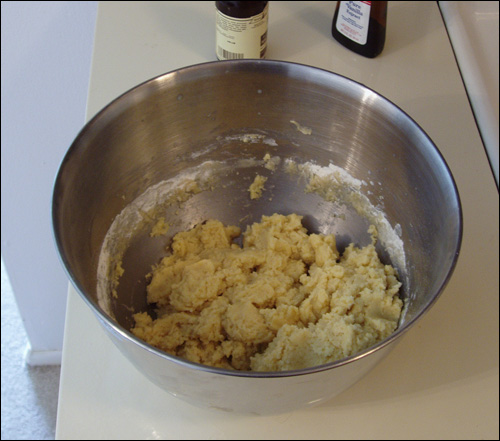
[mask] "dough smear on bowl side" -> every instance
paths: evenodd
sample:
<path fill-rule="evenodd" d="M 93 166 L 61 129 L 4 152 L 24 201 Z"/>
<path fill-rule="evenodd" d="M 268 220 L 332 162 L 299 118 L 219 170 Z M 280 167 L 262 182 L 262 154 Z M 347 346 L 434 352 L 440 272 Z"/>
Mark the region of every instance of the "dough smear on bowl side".
<path fill-rule="evenodd" d="M 351 245 L 339 256 L 334 235 L 309 234 L 302 224 L 302 216 L 273 214 L 248 227 L 244 233 L 242 248 L 232 241 L 242 233 L 237 226 L 225 226 L 217 220 L 211 220 L 174 236 L 171 248 L 172 253 L 153 268 L 147 291 L 147 302 L 156 306 L 157 318 L 153 319 L 146 312 L 134 314 L 135 324 L 131 330 L 137 337 L 166 352 L 197 363 L 229 369 L 261 371 L 280 371 L 307 368 L 335 361 L 355 354 L 388 337 L 397 327 L 403 304 L 397 293 L 401 285 L 392 266 L 382 264 L 375 249 L 376 230 L 371 226 L 372 243 L 362 248 Z"/>

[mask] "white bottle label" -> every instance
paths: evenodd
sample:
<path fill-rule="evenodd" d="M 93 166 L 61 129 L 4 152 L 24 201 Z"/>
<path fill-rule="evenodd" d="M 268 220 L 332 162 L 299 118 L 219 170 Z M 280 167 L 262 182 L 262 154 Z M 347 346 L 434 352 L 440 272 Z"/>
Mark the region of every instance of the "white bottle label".
<path fill-rule="evenodd" d="M 339 12 L 336 25 L 336 29 L 343 35 L 357 43 L 363 45 L 367 42 L 369 22 L 371 5 L 372 1 L 342 1 L 340 3 Z"/>
<path fill-rule="evenodd" d="M 216 51 L 217 57 L 221 60 L 251 58 L 263 58 L 267 47 L 268 11 L 268 4 L 262 13 L 252 17 L 242 19 L 238 18 L 229 17 L 216 10 Z"/>

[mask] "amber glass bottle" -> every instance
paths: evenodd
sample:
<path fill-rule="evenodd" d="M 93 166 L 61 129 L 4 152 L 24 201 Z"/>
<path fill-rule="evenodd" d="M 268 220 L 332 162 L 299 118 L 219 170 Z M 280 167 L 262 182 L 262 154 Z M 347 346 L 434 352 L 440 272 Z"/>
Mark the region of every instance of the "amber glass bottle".
<path fill-rule="evenodd" d="M 216 1 L 216 53 L 219 60 L 251 58 L 264 58 L 267 47 L 268 9 L 268 1 Z"/>
<path fill-rule="evenodd" d="M 382 52 L 385 42 L 388 1 L 338 1 L 332 24 L 332 35 L 336 40 L 349 49 L 357 53 L 366 57 L 373 58 L 377 56 Z"/>

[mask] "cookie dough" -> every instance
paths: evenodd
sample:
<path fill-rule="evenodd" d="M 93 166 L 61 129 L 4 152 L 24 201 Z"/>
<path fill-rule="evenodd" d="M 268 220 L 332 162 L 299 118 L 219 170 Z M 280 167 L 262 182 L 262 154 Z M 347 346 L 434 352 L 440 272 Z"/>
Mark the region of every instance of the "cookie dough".
<path fill-rule="evenodd" d="M 264 185 L 268 179 L 265 177 L 257 174 L 253 182 L 250 186 L 248 190 L 250 193 L 250 197 L 252 200 L 257 199 L 261 197 L 264 190 Z"/>
<path fill-rule="evenodd" d="M 170 227 L 168 223 L 165 222 L 165 218 L 164 217 L 160 217 L 156 224 L 153 227 L 150 233 L 150 237 L 155 237 L 163 235 L 166 235 Z"/>
<path fill-rule="evenodd" d="M 248 227 L 243 236 L 243 247 L 234 244 L 233 239 L 240 235 L 240 229 L 211 219 L 187 232 L 178 233 L 173 239 L 172 254 L 166 257 L 153 269 L 147 291 L 148 302 L 155 305 L 158 314 L 155 320 L 146 313 L 135 314 L 134 334 L 155 347 L 193 362 L 230 369 L 262 371 L 279 371 L 306 368 L 334 361 L 354 354 L 384 339 L 396 329 L 403 304 L 398 295 L 400 284 L 392 267 L 381 263 L 375 249 L 375 233 L 372 244 L 360 249 L 351 244 L 340 257 L 334 235 L 308 234 L 301 222 L 301 216 L 273 214 Z"/>

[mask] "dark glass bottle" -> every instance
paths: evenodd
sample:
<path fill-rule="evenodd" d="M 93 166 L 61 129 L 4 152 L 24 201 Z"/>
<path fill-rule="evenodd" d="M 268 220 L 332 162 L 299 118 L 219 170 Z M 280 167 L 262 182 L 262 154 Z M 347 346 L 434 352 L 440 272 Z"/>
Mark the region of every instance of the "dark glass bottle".
<path fill-rule="evenodd" d="M 382 52 L 385 42 L 388 1 L 338 1 L 332 24 L 332 35 L 336 40 L 349 49 L 357 53 L 366 57 L 373 58 L 377 56 Z"/>
<path fill-rule="evenodd" d="M 256 58 L 264 58 L 266 52 L 267 46 L 268 10 L 268 1 L 216 1 L 216 53 L 219 60 L 233 59 Z"/>

